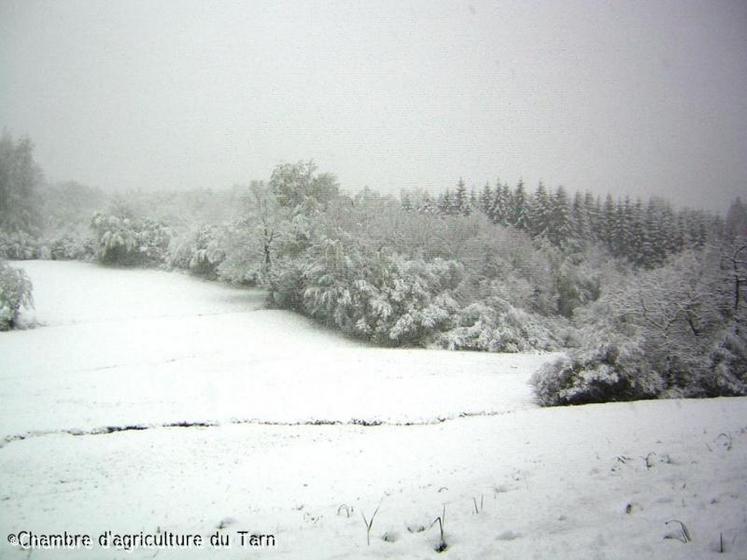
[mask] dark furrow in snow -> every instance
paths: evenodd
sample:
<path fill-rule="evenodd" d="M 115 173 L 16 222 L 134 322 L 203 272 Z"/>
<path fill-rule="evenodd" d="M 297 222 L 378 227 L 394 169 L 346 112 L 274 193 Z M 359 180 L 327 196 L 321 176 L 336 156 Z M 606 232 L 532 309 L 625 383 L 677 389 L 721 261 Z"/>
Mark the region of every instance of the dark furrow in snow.
<path fill-rule="evenodd" d="M 252 425 L 277 427 L 310 426 L 359 426 L 366 427 L 389 426 L 402 427 L 436 425 L 452 420 L 475 417 L 489 417 L 507 414 L 515 411 L 480 411 L 478 412 L 463 412 L 455 416 L 441 417 L 425 420 L 404 421 L 400 422 L 383 420 L 370 420 L 354 418 L 347 421 L 320 419 L 292 421 L 274 421 L 255 419 L 232 419 L 225 422 L 209 421 L 182 421 L 151 424 L 132 424 L 105 426 L 87 430 L 79 429 L 39 430 L 29 431 L 22 434 L 9 435 L 0 440 L 0 449 L 12 442 L 50 435 L 95 436 L 130 431 L 143 431 L 164 428 L 210 428 L 228 425 Z"/>

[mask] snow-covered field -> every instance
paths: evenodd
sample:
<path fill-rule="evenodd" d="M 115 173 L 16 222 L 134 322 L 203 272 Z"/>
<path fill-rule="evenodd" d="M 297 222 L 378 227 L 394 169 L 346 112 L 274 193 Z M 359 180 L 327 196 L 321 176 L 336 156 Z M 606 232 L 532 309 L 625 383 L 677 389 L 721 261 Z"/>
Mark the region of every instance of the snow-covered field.
<path fill-rule="evenodd" d="M 541 410 L 533 404 L 526 380 L 548 356 L 479 354 L 424 350 L 382 350 L 342 338 L 290 313 L 262 309 L 263 293 L 236 289 L 174 273 L 108 269 L 80 263 L 28 262 L 21 265 L 34 281 L 36 309 L 25 318 L 42 326 L 0 336 L 0 558 L 250 558 L 254 556 L 292 558 L 747 558 L 747 399 L 643 402 Z M 203 547 L 116 549 L 96 542 L 104 532 L 138 535 L 203 535 Z M 64 531 L 92 536 L 91 548 L 22 551 L 7 540 L 23 530 L 42 535 Z M 240 531 L 275 535 L 275 547 L 240 546 Z M 445 510 L 445 551 L 438 554 L 439 527 L 430 525 Z M 216 533 L 231 540 L 231 547 L 213 547 L 208 538 Z M 367 542 L 362 513 L 369 519 L 379 505 Z"/>

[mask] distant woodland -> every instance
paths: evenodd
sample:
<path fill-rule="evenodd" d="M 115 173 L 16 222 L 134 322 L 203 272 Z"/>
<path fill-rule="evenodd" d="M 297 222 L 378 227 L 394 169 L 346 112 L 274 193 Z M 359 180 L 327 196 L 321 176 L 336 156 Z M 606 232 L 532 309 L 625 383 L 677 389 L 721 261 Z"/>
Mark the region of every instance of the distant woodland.
<path fill-rule="evenodd" d="M 447 349 L 498 352 L 563 351 L 562 356 L 536 373 L 532 380 L 539 402 L 548 405 L 685 396 L 747 395 L 747 207 L 738 197 L 722 215 L 677 206 L 676 202 L 653 197 L 645 200 L 610 194 L 604 197 L 539 185 L 495 183 L 469 189 L 462 179 L 441 192 L 402 191 L 398 198 L 367 188 L 355 194 L 343 191 L 333 174 L 320 172 L 312 162 L 279 164 L 268 179 L 222 190 L 109 193 L 73 182 L 49 185 L 34 160 L 31 140 L 4 135 L 0 141 L 0 257 L 7 261 L 28 259 L 83 260 L 114 267 L 152 267 L 183 270 L 206 278 L 266 289 L 269 305 L 300 313 L 349 336 L 388 346 L 435 346 Z M 13 328 L 21 308 L 32 304 L 32 287 L 21 271 L 4 261 L 0 267 L 0 328 Z"/>

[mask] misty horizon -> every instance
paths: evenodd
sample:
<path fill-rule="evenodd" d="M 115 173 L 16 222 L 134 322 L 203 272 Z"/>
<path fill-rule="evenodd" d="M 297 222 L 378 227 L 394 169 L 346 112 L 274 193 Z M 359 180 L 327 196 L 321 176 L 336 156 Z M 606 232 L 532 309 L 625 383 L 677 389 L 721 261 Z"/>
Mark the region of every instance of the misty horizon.
<path fill-rule="evenodd" d="M 551 190 L 562 184 L 569 192 L 590 191 L 599 196 L 664 197 L 676 205 L 722 211 L 744 191 L 747 177 L 747 58 L 747 9 L 739 3 L 660 2 L 644 5 L 587 3 L 381 3 L 351 6 L 344 3 L 223 3 L 209 7 L 198 2 L 161 3 L 17 2 L 0 0 L 0 74 L 6 86 L 0 93 L 0 125 L 14 136 L 30 136 L 37 160 L 51 182 L 72 180 L 109 191 L 223 189 L 267 177 L 278 163 L 313 159 L 321 170 L 335 174 L 344 190 L 354 193 L 365 186 L 396 196 L 401 189 L 423 189 L 436 193 L 455 186 L 460 177 L 476 189 L 499 180 L 513 186 L 522 178 L 531 192 L 541 179 Z"/>
<path fill-rule="evenodd" d="M 0 372 L 0 559 L 63 555 L 67 560 L 201 557 L 239 560 L 274 551 L 286 558 L 554 558 L 734 558 L 747 549 L 747 41 L 746 0 L 373 0 L 0 0 Z"/>

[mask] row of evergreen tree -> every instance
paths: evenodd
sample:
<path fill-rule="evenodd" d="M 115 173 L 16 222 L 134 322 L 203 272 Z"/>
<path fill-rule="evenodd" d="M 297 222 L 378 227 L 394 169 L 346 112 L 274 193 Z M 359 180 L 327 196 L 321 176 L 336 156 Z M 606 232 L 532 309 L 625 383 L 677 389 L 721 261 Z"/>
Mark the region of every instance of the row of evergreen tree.
<path fill-rule="evenodd" d="M 628 259 L 633 265 L 650 268 L 663 264 L 667 257 L 689 247 L 699 248 L 713 235 L 721 233 L 724 220 L 705 211 L 688 209 L 674 210 L 669 202 L 655 196 L 645 201 L 627 197 L 614 200 L 610 194 L 603 199 L 590 193 L 575 192 L 571 197 L 562 185 L 552 192 L 541 181 L 533 193 L 528 193 L 522 180 L 512 189 L 505 183 L 497 182 L 495 188 L 488 183 L 479 191 L 472 189 L 468 191 L 464 181 L 460 179 L 455 190 L 447 189 L 434 198 L 425 191 L 402 191 L 401 203 L 404 210 L 448 216 L 467 216 L 477 212 L 484 214 L 492 222 L 526 231 L 534 238 L 545 238 L 558 247 L 567 248 L 579 247 L 592 243 L 600 243 L 615 256 Z"/>

